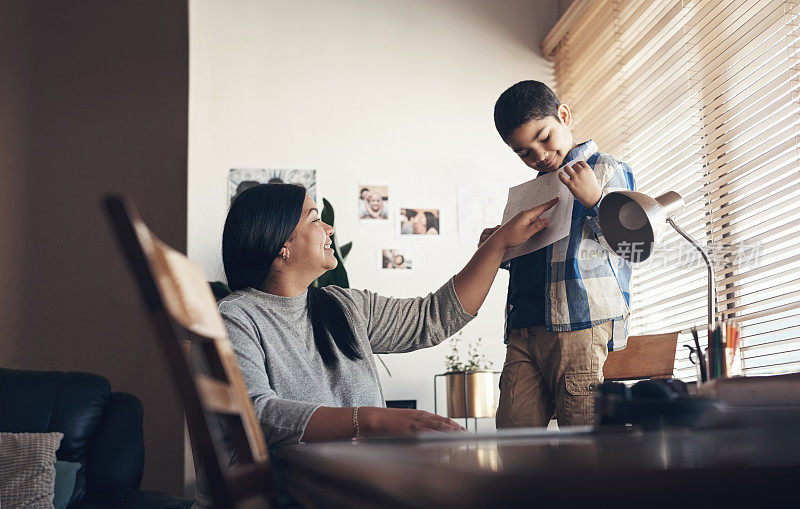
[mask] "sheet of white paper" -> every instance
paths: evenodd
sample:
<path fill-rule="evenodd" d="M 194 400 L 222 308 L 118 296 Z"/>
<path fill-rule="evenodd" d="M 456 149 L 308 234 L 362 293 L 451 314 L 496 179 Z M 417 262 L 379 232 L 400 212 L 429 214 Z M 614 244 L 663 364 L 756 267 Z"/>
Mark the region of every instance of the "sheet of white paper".
<path fill-rule="evenodd" d="M 547 227 L 523 244 L 507 251 L 503 262 L 538 250 L 551 244 L 569 235 L 574 198 L 565 185 L 560 181 L 556 172 L 552 172 L 520 185 L 510 188 L 508 194 L 508 200 L 503 215 L 503 225 L 521 211 L 530 209 L 546 202 L 557 196 L 560 198 L 557 204 L 540 216 L 549 219 Z"/>

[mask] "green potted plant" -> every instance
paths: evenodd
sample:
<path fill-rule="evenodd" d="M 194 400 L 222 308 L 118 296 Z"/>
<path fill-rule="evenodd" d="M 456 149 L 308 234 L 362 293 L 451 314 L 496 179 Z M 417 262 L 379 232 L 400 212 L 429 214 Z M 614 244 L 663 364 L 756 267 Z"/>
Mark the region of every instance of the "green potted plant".
<path fill-rule="evenodd" d="M 481 337 L 473 344 L 468 344 L 465 360 L 461 360 L 459 348 L 463 333 L 459 332 L 451 341 L 451 351 L 445 358 L 448 418 L 481 417 L 491 417 L 495 416 L 494 375 L 492 368 L 492 363 L 486 359 L 485 355 L 480 353 Z"/>

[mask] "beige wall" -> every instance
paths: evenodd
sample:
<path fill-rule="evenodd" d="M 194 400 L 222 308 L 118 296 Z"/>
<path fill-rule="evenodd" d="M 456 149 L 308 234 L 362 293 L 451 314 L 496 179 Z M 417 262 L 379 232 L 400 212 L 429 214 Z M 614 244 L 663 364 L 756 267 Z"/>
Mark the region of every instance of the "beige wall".
<path fill-rule="evenodd" d="M 552 68 L 539 54 L 539 43 L 556 21 L 557 0 L 362 0 L 232 1 L 192 0 L 190 4 L 190 128 L 188 228 L 190 257 L 200 261 L 210 277 L 221 277 L 220 240 L 227 204 L 227 169 L 300 166 L 317 168 L 319 191 L 335 205 L 339 242 L 355 242 L 346 264 L 352 286 L 396 296 L 420 295 L 436 289 L 470 258 L 478 238 L 458 236 L 457 186 L 467 183 L 504 204 L 507 188 L 534 176 L 500 140 L 493 125 L 493 105 L 500 92 L 522 79 L 552 80 Z M 356 216 L 358 184 L 389 184 L 392 215 L 396 219 L 398 207 L 442 207 L 442 237 L 399 240 L 392 225 L 360 224 Z M 447 345 L 415 353 L 385 356 L 394 377 L 381 373 L 387 399 L 418 399 L 421 408 L 433 410 L 432 376 L 442 371 Z M 500 369 L 504 355 L 502 333 L 507 274 L 501 272 L 479 317 L 464 332 L 468 339 L 483 337 L 487 354 Z M 409 273 L 378 271 L 377 250 L 394 246 L 408 247 L 416 252 L 415 269 Z"/>
<path fill-rule="evenodd" d="M 133 197 L 146 221 L 166 242 L 185 250 L 188 61 L 187 4 L 181 1 L 123 1 L 87 0 L 75 2 L 11 0 L 0 3 L 0 211 L 0 276 L 5 286 L 0 294 L 0 366 L 19 369 L 88 371 L 108 377 L 114 390 L 132 392 L 144 402 L 146 457 L 144 487 L 178 493 L 182 490 L 183 450 L 181 411 L 150 329 L 134 283 L 116 247 L 100 207 L 101 195 L 117 190 Z"/>

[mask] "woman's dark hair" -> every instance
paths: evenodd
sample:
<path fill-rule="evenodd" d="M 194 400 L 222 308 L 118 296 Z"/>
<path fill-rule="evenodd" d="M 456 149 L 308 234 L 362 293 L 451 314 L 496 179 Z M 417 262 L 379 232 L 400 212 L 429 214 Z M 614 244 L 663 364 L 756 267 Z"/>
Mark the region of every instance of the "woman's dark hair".
<path fill-rule="evenodd" d="M 263 290 L 273 262 L 282 248 L 292 235 L 300 220 L 306 193 L 304 187 L 291 184 L 261 184 L 244 191 L 235 199 L 230 208 L 225 223 L 222 242 L 223 263 L 229 286 L 232 291 L 248 288 Z M 341 306 L 328 292 L 312 286 L 308 288 L 307 304 L 316 346 L 326 366 L 331 367 L 338 363 L 331 342 L 348 358 L 352 360 L 363 358 L 358 342 Z"/>
<path fill-rule="evenodd" d="M 439 221 L 437 217 L 431 212 L 426 211 L 424 214 L 426 219 L 427 229 L 434 228 L 439 232 Z"/>
<path fill-rule="evenodd" d="M 555 93 L 546 85 L 538 81 L 526 80 L 515 84 L 502 93 L 496 102 L 494 110 L 494 119 L 496 128 L 499 134 L 504 141 L 519 127 L 533 120 L 552 116 L 558 119 L 558 113 L 559 101 Z"/>

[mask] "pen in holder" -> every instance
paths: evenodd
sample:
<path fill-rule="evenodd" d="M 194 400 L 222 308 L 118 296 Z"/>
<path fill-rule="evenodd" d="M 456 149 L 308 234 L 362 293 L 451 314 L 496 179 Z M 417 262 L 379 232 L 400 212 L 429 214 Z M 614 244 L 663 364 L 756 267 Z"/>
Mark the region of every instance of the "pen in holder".
<path fill-rule="evenodd" d="M 708 371 L 710 379 L 741 375 L 741 327 L 736 323 L 729 321 L 718 322 L 713 329 L 709 329 L 708 360 Z"/>
<path fill-rule="evenodd" d="M 723 378 L 727 377 L 725 357 L 724 338 L 723 339 L 722 327 L 718 322 L 712 332 L 712 341 L 709 355 L 711 360 L 711 378 Z"/>
<path fill-rule="evenodd" d="M 727 322 L 724 329 L 725 335 L 724 341 L 725 347 L 726 375 L 729 377 L 742 375 L 741 342 L 741 327 L 738 323 L 732 322 Z"/>

